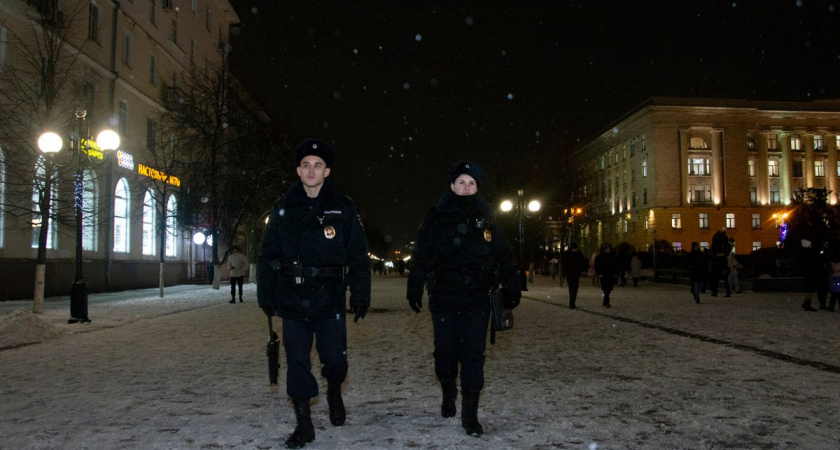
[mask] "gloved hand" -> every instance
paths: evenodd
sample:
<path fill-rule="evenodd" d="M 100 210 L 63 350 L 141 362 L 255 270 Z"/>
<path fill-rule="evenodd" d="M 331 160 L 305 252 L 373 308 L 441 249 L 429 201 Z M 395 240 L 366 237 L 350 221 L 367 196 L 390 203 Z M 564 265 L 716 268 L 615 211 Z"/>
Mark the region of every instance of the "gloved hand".
<path fill-rule="evenodd" d="M 420 313 L 422 308 L 422 297 L 420 298 L 413 299 L 409 298 L 408 301 L 410 306 L 412 310 L 416 313 Z"/>
<path fill-rule="evenodd" d="M 354 314 L 354 323 L 357 323 L 361 319 L 365 317 L 369 306 L 361 305 L 351 305 L 350 312 Z"/>
<path fill-rule="evenodd" d="M 520 303 L 521 297 L 521 293 L 520 289 L 516 288 L 505 287 L 503 290 L 503 304 L 504 308 L 509 309 L 513 309 L 517 307 Z"/>
<path fill-rule="evenodd" d="M 261 308 L 264 312 L 266 315 L 270 317 L 275 315 L 274 307 L 271 305 L 264 305 L 266 306 L 261 306 Z"/>

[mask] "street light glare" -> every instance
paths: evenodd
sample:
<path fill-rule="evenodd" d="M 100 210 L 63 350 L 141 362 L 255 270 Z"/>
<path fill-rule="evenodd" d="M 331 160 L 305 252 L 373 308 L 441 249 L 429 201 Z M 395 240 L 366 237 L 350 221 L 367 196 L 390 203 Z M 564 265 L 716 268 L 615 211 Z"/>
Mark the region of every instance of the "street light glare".
<path fill-rule="evenodd" d="M 500 207 L 503 212 L 508 212 L 512 210 L 513 208 L 513 203 L 509 200 L 505 200 L 501 203 Z"/>
<path fill-rule="evenodd" d="M 119 147 L 120 143 L 120 138 L 118 134 L 112 130 L 106 129 L 99 133 L 96 139 L 97 144 L 101 150 L 115 150 Z"/>
<path fill-rule="evenodd" d="M 532 212 L 536 212 L 540 210 L 541 206 L 540 202 L 536 200 L 533 200 L 528 203 L 528 210 Z"/>
<path fill-rule="evenodd" d="M 38 140 L 38 146 L 41 151 L 45 153 L 56 153 L 60 151 L 63 145 L 61 137 L 57 134 L 53 132 L 46 132 L 41 135 Z"/>

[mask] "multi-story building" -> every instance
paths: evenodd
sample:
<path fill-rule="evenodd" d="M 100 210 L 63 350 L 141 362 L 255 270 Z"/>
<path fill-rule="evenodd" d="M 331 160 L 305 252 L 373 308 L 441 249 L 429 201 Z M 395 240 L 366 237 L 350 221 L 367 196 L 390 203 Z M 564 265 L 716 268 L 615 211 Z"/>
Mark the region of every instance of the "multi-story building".
<path fill-rule="evenodd" d="M 743 254 L 761 248 L 778 246 L 785 213 L 796 193 L 803 188 L 827 188 L 831 204 L 838 202 L 838 178 L 840 174 L 840 100 L 804 102 L 761 102 L 740 100 L 653 98 L 638 107 L 574 150 L 568 160 L 577 176 L 569 183 L 569 203 L 583 208 L 585 213 L 576 219 L 576 234 L 590 253 L 604 242 L 628 242 L 639 250 L 648 250 L 657 242 L 665 241 L 675 249 L 689 250 L 691 241 L 709 247 L 714 233 L 723 228 L 736 242 L 736 253 Z"/>
<path fill-rule="evenodd" d="M 50 57 L 20 51 L 30 44 L 32 49 L 43 47 L 44 26 L 61 35 L 58 41 L 71 57 L 57 74 L 62 80 L 77 108 L 86 110 L 84 128 L 70 118 L 75 108 L 66 108 L 67 121 L 56 132 L 65 137 L 63 152 L 67 153 L 72 132 L 92 132 L 107 126 L 118 132 L 122 140 L 118 150 L 101 165 L 85 167 L 83 193 L 74 194 L 85 199 L 84 243 L 85 277 L 92 291 L 158 286 L 160 233 L 165 233 L 166 284 L 186 281 L 193 269 L 196 251 L 189 236 L 171 219 L 162 231 L 155 220 L 158 201 L 172 210 L 178 208 L 180 183 L 185 174 L 166 173 L 149 151 L 156 145 L 156 120 L 189 72 L 211 70 L 221 59 L 220 49 L 228 44 L 231 25 L 238 24 L 238 18 L 228 0 L 5 0 L 0 3 L 0 90 L 26 82 L 24 68 Z M 40 217 L 13 217 L 9 207 L 0 208 L 0 271 L 7 281 L 0 283 L 0 300 L 31 297 Z M 75 225 L 52 220 L 47 246 L 46 295 L 66 294 L 74 277 Z M 21 204 L 12 185 L 25 183 L 9 166 L 14 151 L 23 155 L 21 142 L 0 142 L 0 205 Z M 65 177 L 54 186 L 55 205 L 73 205 L 74 188 Z M 155 195 L 150 179 L 164 180 L 174 187 L 165 199 Z M 37 134 L 25 136 L 32 155 Z M 39 163 L 33 156 L 31 173 L 37 177 Z M 29 83 L 36 90 L 38 76 Z M 76 172 L 72 164 L 63 171 Z M 31 186 L 28 196 L 36 202 Z M 63 159 L 60 151 L 55 160 Z"/>

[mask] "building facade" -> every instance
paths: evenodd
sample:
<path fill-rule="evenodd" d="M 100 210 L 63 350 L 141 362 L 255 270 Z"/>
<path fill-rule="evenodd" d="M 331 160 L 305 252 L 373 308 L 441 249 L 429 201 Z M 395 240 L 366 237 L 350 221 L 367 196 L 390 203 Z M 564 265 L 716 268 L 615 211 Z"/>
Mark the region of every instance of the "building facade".
<path fill-rule="evenodd" d="M 51 226 L 47 244 L 45 296 L 66 294 L 74 277 L 77 226 L 66 218 L 73 216 L 74 198 L 84 198 L 83 241 L 84 275 L 91 292 L 158 286 L 162 251 L 166 263 L 165 284 L 183 283 L 194 275 L 205 249 L 193 245 L 190 234 L 179 226 L 172 212 L 179 209 L 184 174 L 170 173 L 154 155 L 154 147 L 160 144 L 156 120 L 190 71 L 210 70 L 220 60 L 220 48 L 228 45 L 231 26 L 239 21 L 228 0 L 5 0 L 0 3 L 0 89 L 24 91 L 19 86 L 33 86 L 34 97 L 45 96 L 36 86 L 46 78 L 52 80 L 42 91 L 59 85 L 64 93 L 50 109 L 60 121 L 18 127 L 14 140 L 8 131 L 16 126 L 6 120 L 4 137 L 0 139 L 0 206 L 0 269 L 7 281 L 0 283 L 0 300 L 31 298 L 39 228 L 47 221 Z M 37 213 L 39 174 L 43 179 L 44 155 L 39 155 L 34 141 L 47 125 L 64 138 L 64 148 L 54 156 L 56 164 L 68 164 L 60 168 L 51 192 L 56 216 L 44 219 Z M 71 141 L 85 144 L 85 138 L 108 126 L 120 134 L 120 147 L 112 153 L 86 150 L 84 168 L 69 159 Z M 51 60 L 30 50 L 46 46 L 47 35 L 56 36 L 70 58 Z M 25 66 L 44 64 L 40 78 L 37 73 L 28 81 Z M 75 172 L 83 173 L 83 186 L 79 189 L 72 179 Z M 156 215 L 163 211 L 171 215 L 160 228 Z M 32 214 L 20 214 L 27 204 L 32 205 Z M 155 183 L 167 183 L 164 196 Z M 84 121 L 75 115 L 78 110 L 84 111 Z M 29 162 L 20 155 L 31 155 Z"/>
<path fill-rule="evenodd" d="M 735 241 L 737 254 L 746 254 L 758 249 L 778 246 L 784 228 L 784 218 L 796 193 L 803 188 L 825 188 L 830 191 L 829 202 L 836 204 L 838 196 L 840 133 L 840 101 L 788 102 L 758 102 L 738 100 L 713 100 L 652 98 L 573 151 L 569 160 L 576 175 L 570 182 L 571 203 L 586 211 L 576 219 L 573 232 L 591 253 L 603 242 L 628 242 L 638 250 L 650 250 L 656 241 L 677 250 L 690 250 L 690 243 L 696 241 L 709 248 L 714 233 L 722 228 Z"/>

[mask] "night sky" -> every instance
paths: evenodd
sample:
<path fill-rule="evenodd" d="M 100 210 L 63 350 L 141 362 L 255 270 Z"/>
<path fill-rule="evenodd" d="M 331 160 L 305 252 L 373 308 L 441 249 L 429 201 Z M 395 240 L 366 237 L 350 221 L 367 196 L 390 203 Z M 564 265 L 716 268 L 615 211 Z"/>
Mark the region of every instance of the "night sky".
<path fill-rule="evenodd" d="M 232 0 L 243 26 L 235 40 L 233 57 L 239 76 L 255 93 L 293 143 L 310 136 L 330 141 L 337 150 L 331 178 L 360 205 L 367 227 L 388 236 L 395 248 L 412 240 L 426 210 L 449 188 L 446 179 L 449 164 L 463 158 L 481 163 L 487 173 L 480 193 L 493 203 L 520 188 L 549 202 L 560 197 L 557 180 L 572 168 L 562 166 L 562 153 L 599 131 L 652 96 L 721 97 L 761 100 L 806 100 L 840 97 L 840 1 L 790 0 L 744 1 L 604 1 L 492 0 L 470 1 L 377 1 L 321 0 L 297 1 Z"/>

